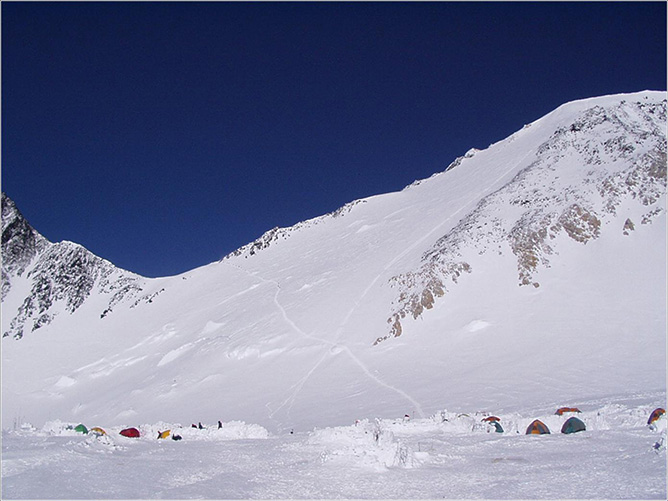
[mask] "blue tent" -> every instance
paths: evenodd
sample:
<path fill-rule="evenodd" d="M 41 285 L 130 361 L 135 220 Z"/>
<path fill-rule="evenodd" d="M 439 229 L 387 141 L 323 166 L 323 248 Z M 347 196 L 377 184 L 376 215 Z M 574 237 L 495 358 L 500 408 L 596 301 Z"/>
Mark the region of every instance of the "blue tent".
<path fill-rule="evenodd" d="M 561 429 L 561 433 L 569 434 L 587 430 L 583 421 L 575 417 L 570 417 L 564 424 Z"/>

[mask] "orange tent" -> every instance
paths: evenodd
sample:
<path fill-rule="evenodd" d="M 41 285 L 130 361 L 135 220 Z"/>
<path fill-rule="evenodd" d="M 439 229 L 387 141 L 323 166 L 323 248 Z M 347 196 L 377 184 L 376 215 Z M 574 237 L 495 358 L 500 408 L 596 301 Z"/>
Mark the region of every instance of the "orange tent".
<path fill-rule="evenodd" d="M 647 424 L 649 425 L 653 423 L 657 420 L 663 415 L 665 414 L 665 410 L 662 408 L 656 408 L 651 414 L 648 420 Z"/>
<path fill-rule="evenodd" d="M 485 418 L 481 421 L 486 422 L 497 422 L 501 419 L 495 416 L 490 416 Z"/>
<path fill-rule="evenodd" d="M 581 412 L 578 408 L 572 407 L 563 407 L 558 409 L 555 413 L 557 415 L 563 415 L 564 413 L 571 412 L 575 412 L 579 413 Z"/>
<path fill-rule="evenodd" d="M 526 434 L 551 434 L 548 428 L 542 421 L 538 420 L 534 420 L 529 426 L 526 431 Z"/>

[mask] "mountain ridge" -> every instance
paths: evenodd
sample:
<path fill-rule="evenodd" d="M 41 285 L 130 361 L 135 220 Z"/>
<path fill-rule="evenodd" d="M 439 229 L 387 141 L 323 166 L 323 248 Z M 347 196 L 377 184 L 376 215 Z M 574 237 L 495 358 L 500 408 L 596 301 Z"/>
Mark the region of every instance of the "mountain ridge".
<path fill-rule="evenodd" d="M 12 289 L 12 280 L 23 279 L 29 283 L 30 292 L 21 302 L 7 329 L 3 328 L 3 337 L 22 338 L 27 327 L 32 332 L 50 323 L 58 313 L 52 307 L 56 303 L 65 303 L 65 310 L 72 315 L 93 292 L 105 294 L 113 293 L 107 309 L 101 315 L 105 316 L 120 301 L 141 292 L 140 276 L 118 268 L 108 261 L 95 255 L 79 244 L 67 240 L 52 244 L 30 225 L 17 208 L 14 202 L 3 192 L 2 197 L 3 230 L 2 237 L 2 252 L 3 256 L 2 277 L 3 302 Z"/>
<path fill-rule="evenodd" d="M 585 100 L 565 105 L 483 150 L 471 149 L 442 171 L 395 192 L 354 201 L 333 212 L 284 229 L 276 228 L 218 261 L 174 277 L 136 280 L 141 290 L 117 296 L 98 276 L 84 301 L 71 313 L 66 298 L 55 295 L 50 307 L 54 318 L 20 339 L 3 338 L 3 417 L 26 412 L 36 421 L 49 416 L 124 422 L 135 419 L 187 419 L 194 413 L 213 421 L 221 417 L 250 420 L 274 430 L 348 422 L 354 416 L 424 414 L 445 406 L 466 409 L 598 396 L 621 389 L 665 389 L 663 381 L 639 370 L 641 363 L 660 376 L 665 369 L 665 285 L 666 93 L 645 92 Z M 19 291 L 13 285 L 6 298 L 21 306 Z M 577 384 L 584 374 L 591 389 Z M 3 334 L 11 326 L 3 313 Z M 602 344 L 603 336 L 616 340 L 612 345 Z M 549 387 L 549 396 L 541 394 L 541 384 Z M 28 322 L 40 317 L 37 312 L 24 318 Z"/>

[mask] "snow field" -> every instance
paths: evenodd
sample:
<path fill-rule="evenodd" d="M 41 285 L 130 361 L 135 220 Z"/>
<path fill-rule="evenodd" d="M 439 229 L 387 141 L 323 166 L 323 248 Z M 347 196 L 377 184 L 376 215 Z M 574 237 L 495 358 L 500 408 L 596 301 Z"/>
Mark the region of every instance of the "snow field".
<path fill-rule="evenodd" d="M 117 435 L 121 427 L 106 428 L 108 435 L 81 434 L 67 428 L 79 424 L 52 421 L 37 429 L 27 424 L 12 430 L 3 430 L 2 499 L 57 498 L 202 498 L 206 499 L 401 498 L 494 498 L 498 499 L 541 498 L 666 499 L 666 416 L 648 427 L 648 415 L 666 399 L 662 393 L 613 397 L 604 403 L 594 401 L 577 403 L 582 412 L 575 415 L 586 423 L 587 431 L 569 435 L 560 434 L 560 427 L 573 414 L 553 415 L 555 409 L 522 413 L 497 413 L 506 432 L 501 434 L 481 421 L 489 412 L 456 413 L 444 410 L 426 418 L 364 419 L 349 425 L 274 436 L 258 425 L 235 422 L 224 423 L 222 429 L 205 422 L 202 430 L 165 422 L 137 426 L 143 435 L 138 440 Z M 552 435 L 525 435 L 526 425 L 539 418 L 550 427 Z M 183 441 L 157 440 L 157 433 L 169 429 L 183 437 Z"/>
<path fill-rule="evenodd" d="M 277 238 L 251 256 L 243 253 L 174 277 L 145 280 L 143 293 L 155 299 L 132 308 L 133 296 L 101 319 L 110 297 L 94 294 L 72 315 L 56 304 L 57 319 L 19 340 L 3 339 L 3 424 L 3 457 L 3 498 L 199 498 L 222 499 L 379 498 L 553 498 L 666 499 L 666 419 L 648 428 L 647 417 L 655 407 L 666 407 L 666 221 L 665 194 L 648 206 L 623 183 L 615 186 L 624 196 L 613 215 L 602 215 L 603 195 L 591 192 L 598 179 L 631 167 L 623 152 L 611 159 L 604 150 L 619 137 L 643 137 L 651 130 L 602 129 L 575 142 L 586 151 L 598 145 L 604 162 L 595 164 L 565 148 L 563 162 L 538 146 L 566 131 L 579 112 L 596 104 L 617 106 L 620 96 L 567 105 L 484 151 L 471 151 L 453 168 L 398 192 L 357 201 L 337 216 L 323 216 L 277 232 Z M 539 265 L 531 273 L 532 285 L 519 287 L 519 261 L 507 232 L 526 215 L 524 226 L 539 236 L 549 225 L 541 219 L 569 207 L 562 199 L 599 212 L 601 235 L 583 243 L 562 232 L 545 240 L 551 249 L 534 248 Z M 407 312 L 400 337 L 372 344 L 389 332 L 388 319 L 428 275 L 399 287 L 392 279 L 420 274 L 428 256 L 472 267 L 455 282 L 444 276 L 447 293 L 416 318 Z M 566 416 L 553 415 L 562 406 L 578 406 L 588 431 L 572 435 L 559 433 Z M 2 312 L 17 308 L 29 290 L 20 279 Z M 553 432 L 547 436 L 525 436 L 526 426 L 540 418 Z M 107 436 L 81 435 L 67 428 L 82 423 L 107 429 Z M 489 413 L 501 417 L 503 435 L 481 421 Z M 142 431 L 139 439 L 122 437 L 117 432 L 132 425 Z M 665 93 L 640 93 L 632 99 L 665 100 Z M 170 429 L 184 440 L 157 440 L 158 433 Z M 202 420 L 205 430 L 190 428 L 191 419 Z M 627 218 L 636 228 L 626 231 Z M 216 419 L 227 421 L 219 431 Z"/>

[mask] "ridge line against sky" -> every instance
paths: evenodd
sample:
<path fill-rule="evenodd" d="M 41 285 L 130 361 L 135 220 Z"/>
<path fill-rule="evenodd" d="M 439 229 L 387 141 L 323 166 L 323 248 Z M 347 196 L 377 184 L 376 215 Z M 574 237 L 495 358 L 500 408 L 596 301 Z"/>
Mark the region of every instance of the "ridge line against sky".
<path fill-rule="evenodd" d="M 666 6 L 665 2 L 487 3 L 151 3 L 84 3 L 2 2 L 2 187 L 36 230 L 52 241 L 72 240 L 121 267 L 148 276 L 168 276 L 213 262 L 276 226 L 285 227 L 332 211 L 353 200 L 397 190 L 445 169 L 449 163 L 472 147 L 483 149 L 569 101 L 603 95 L 646 90 L 666 91 Z"/>

